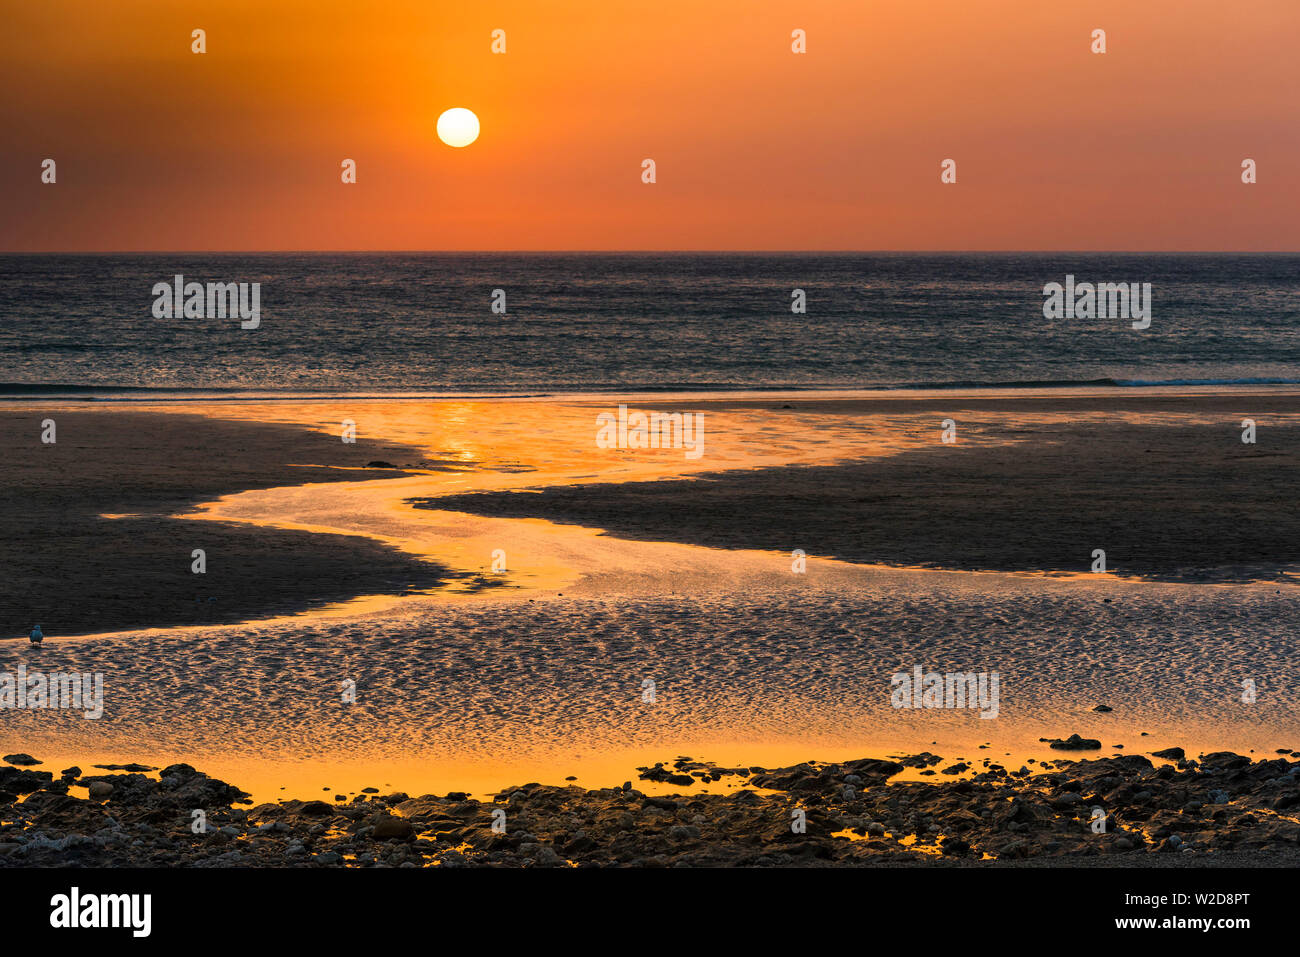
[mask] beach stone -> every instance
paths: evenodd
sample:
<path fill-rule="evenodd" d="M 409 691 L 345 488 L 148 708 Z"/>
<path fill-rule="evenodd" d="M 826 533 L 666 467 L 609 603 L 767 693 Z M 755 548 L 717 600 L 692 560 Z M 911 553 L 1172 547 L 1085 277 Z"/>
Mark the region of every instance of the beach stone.
<path fill-rule="evenodd" d="M 378 840 L 397 839 L 406 840 L 414 836 L 414 829 L 411 823 L 402 817 L 386 816 L 380 818 L 375 824 L 371 836 Z"/>
<path fill-rule="evenodd" d="M 1023 859 L 1030 856 L 1030 845 L 1024 840 L 1016 839 L 1003 846 L 996 854 L 997 859 Z"/>
<path fill-rule="evenodd" d="M 1226 751 L 1207 754 L 1202 757 L 1202 764 L 1207 768 L 1217 770 L 1231 770 L 1244 768 L 1250 765 L 1251 761 L 1249 757 Z"/>
<path fill-rule="evenodd" d="M 569 840 L 565 843 L 563 848 L 565 855 L 577 855 L 593 849 L 597 846 L 597 841 L 595 840 L 583 830 L 579 830 L 573 834 Z"/>
<path fill-rule="evenodd" d="M 95 769 L 136 773 L 143 773 L 157 770 L 156 767 L 144 765 L 136 763 L 128 764 L 113 764 L 95 765 Z M 178 767 L 189 767 L 186 765 L 181 765 Z M 191 772 L 195 769 L 190 768 Z"/>
<path fill-rule="evenodd" d="M 554 866 L 562 863 L 562 858 L 553 848 L 548 845 L 540 845 L 535 853 L 534 860 L 539 864 L 545 866 Z"/>
<path fill-rule="evenodd" d="M 958 856 L 968 854 L 971 849 L 971 845 L 966 841 L 959 838 L 947 837 L 940 842 L 940 847 L 943 854 L 950 856 Z"/>
<path fill-rule="evenodd" d="M 1179 761 L 1185 759 L 1185 751 L 1180 747 L 1172 747 L 1166 749 L 1152 752 L 1153 756 L 1170 760 L 1175 760 Z"/>
<path fill-rule="evenodd" d="M 2 760 L 10 764 L 17 766 L 32 766 L 42 764 L 43 762 L 26 753 L 19 752 L 19 753 L 4 755 Z"/>
<path fill-rule="evenodd" d="M 110 782 L 96 780 L 91 782 L 88 786 L 88 791 L 89 795 L 92 800 L 101 800 L 109 797 L 114 791 L 114 787 Z"/>

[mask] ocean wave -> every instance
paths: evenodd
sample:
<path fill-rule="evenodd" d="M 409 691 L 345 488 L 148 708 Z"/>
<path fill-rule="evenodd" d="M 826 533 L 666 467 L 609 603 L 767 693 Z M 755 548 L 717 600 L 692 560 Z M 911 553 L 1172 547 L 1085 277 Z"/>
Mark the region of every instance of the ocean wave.
<path fill-rule="evenodd" d="M 530 398 L 575 394 L 746 392 L 759 393 L 839 391 L 888 391 L 1019 390 L 1081 388 L 1126 388 L 1268 386 L 1300 386 L 1300 379 L 1273 377 L 1220 378 L 1129 379 L 1105 377 L 1092 379 L 960 380 L 866 383 L 862 382 L 786 383 L 685 382 L 567 383 L 511 389 L 483 389 L 472 386 L 420 389 L 377 386 L 368 390 L 285 387 L 134 385 L 51 383 L 0 383 L 0 401 L 30 398 L 74 398 L 98 401 L 154 401 L 168 397 L 178 400 L 242 400 L 255 398 L 260 401 L 345 398 L 453 398 L 461 396 Z"/>

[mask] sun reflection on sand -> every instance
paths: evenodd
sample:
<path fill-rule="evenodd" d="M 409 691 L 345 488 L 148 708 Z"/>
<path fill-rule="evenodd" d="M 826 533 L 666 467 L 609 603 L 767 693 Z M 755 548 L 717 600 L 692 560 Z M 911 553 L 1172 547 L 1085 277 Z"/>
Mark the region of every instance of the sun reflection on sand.
<path fill-rule="evenodd" d="M 215 689 L 232 680 L 221 668 L 248 670 L 252 663 L 224 659 L 246 654 L 248 632 L 271 637 L 289 672 L 313 681 L 352 660 L 336 646 L 372 632 L 419 635 L 426 619 L 468 631 L 479 611 L 517 621 L 521 610 L 576 601 L 606 603 L 617 619 L 628 601 L 683 603 L 709 610 L 714 599 L 763 609 L 817 588 L 819 616 L 803 626 L 829 646 L 854 627 L 837 605 L 845 597 L 858 614 L 898 594 L 997 597 L 981 627 L 1015 620 L 1017 600 L 1074 602 L 1082 595 L 1132 595 L 1156 602 L 1223 587 L 1146 583 L 1109 576 L 894 569 L 808 557 L 807 575 L 792 579 L 788 553 L 621 539 L 588 527 L 413 507 L 410 501 L 460 493 L 688 477 L 714 471 L 847 462 L 935 445 L 939 429 L 935 415 L 878 415 L 856 410 L 785 410 L 779 416 L 757 407 L 706 407 L 707 455 L 695 462 L 675 450 L 603 451 L 594 446 L 595 416 L 620 400 L 326 401 L 164 406 L 158 410 L 307 425 L 335 443 L 344 418 L 357 422 L 359 448 L 370 439 L 412 447 L 411 475 L 381 479 L 359 469 L 356 480 L 239 492 L 202 505 L 183 518 L 365 536 L 446 566 L 461 576 L 428 593 L 403 596 L 366 595 L 306 613 L 236 626 L 146 630 L 128 635 L 67 639 L 66 647 L 187 635 L 216 673 L 205 678 Z M 849 701 L 700 702 L 675 726 L 653 729 L 637 747 L 612 742 L 576 719 L 569 739 L 561 715 L 545 730 L 517 720 L 498 748 L 449 748 L 460 728 L 420 725 L 419 709 L 384 719 L 413 725 L 401 747 L 356 739 L 265 704 L 257 754 L 230 749 L 232 730 L 246 731 L 242 707 L 213 703 L 214 712 L 193 716 L 191 751 L 160 740 L 139 715 L 113 727 L 94 763 L 186 761 L 251 791 L 260 800 L 353 792 L 368 786 L 416 793 L 461 790 L 482 794 L 530 781 L 598 787 L 629 781 L 647 793 L 671 793 L 675 788 L 636 781 L 635 768 L 684 753 L 719 764 L 776 767 L 807 761 L 890 756 L 906 741 L 951 759 L 996 757 L 1012 771 L 1033 755 L 1055 757 L 1038 738 L 1076 731 L 1105 737 L 1101 755 L 1138 752 L 1169 744 L 1213 749 L 1275 746 L 1276 726 L 1173 716 L 1164 722 L 1159 696 L 1131 712 L 1123 724 L 1070 710 L 1056 688 L 1033 719 L 987 724 L 943 714 L 920 724 L 896 713 L 867 718 Z M 457 694 L 502 696 L 503 686 L 473 687 L 456 676 L 465 648 L 427 648 L 429 667 L 450 675 L 438 687 L 440 714 L 456 711 Z M 987 442 L 1017 441 L 1012 426 L 1052 422 L 1054 414 L 1006 416 L 987 412 L 964 418 L 959 449 Z M 87 764 L 84 735 L 32 739 L 48 761 Z M 579 655 L 607 654 L 592 636 L 558 630 L 545 642 L 576 648 Z M 656 630 L 682 627 L 671 620 L 620 622 L 654 645 Z M 800 718 L 745 722 L 745 708 Z M 809 659 L 807 669 L 835 671 L 836 654 Z M 555 620 L 586 628 L 589 618 L 565 610 Z M 387 641 L 375 668 L 407 649 Z M 491 571 L 492 552 L 506 551 L 506 572 Z M 708 715 L 710 706 L 743 714 L 724 722 Z M 520 641 L 487 627 L 483 641 Z M 637 407 L 676 408 L 655 396 Z M 1051 637 L 1035 636 L 1032 643 L 1051 647 Z M 915 768 L 901 778 L 925 780 Z M 132 736 L 148 751 L 132 751 Z"/>

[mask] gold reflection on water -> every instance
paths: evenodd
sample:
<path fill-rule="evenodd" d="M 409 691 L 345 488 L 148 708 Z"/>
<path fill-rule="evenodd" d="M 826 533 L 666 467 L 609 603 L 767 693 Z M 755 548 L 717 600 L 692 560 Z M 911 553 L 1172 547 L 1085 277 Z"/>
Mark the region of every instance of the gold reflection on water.
<path fill-rule="evenodd" d="M 934 444 L 935 416 L 873 415 L 855 409 L 772 413 L 760 407 L 706 408 L 707 453 L 693 462 L 677 450 L 602 450 L 594 447 L 595 416 L 620 402 L 610 399 L 266 402 L 132 406 L 133 411 L 159 411 L 304 425 L 336 443 L 341 420 L 356 421 L 359 441 L 409 444 L 438 466 L 403 477 L 376 479 L 358 469 L 357 480 L 239 492 L 205 504 L 184 518 L 367 537 L 446 566 L 458 575 L 442 587 L 412 596 L 366 595 L 306 613 L 290 620 L 358 619 L 441 603 L 547 600 L 563 595 L 617 600 L 628 595 L 698 595 L 706 591 L 770 592 L 791 587 L 788 575 L 770 552 L 617 539 L 596 529 L 532 519 L 501 519 L 412 506 L 409 501 L 469 492 L 689 477 L 716 470 L 844 463 Z M 251 793 L 257 801 L 358 795 L 364 787 L 415 794 L 465 791 L 480 797 L 529 782 L 597 788 L 630 783 L 648 794 L 682 793 L 680 787 L 637 780 L 635 768 L 687 754 L 723 767 L 783 767 L 811 760 L 836 761 L 900 753 L 900 729 L 891 727 L 868 739 L 803 736 L 796 727 L 782 740 L 702 740 L 698 727 L 683 731 L 683 741 L 632 750 L 602 749 L 598 742 L 570 755 L 532 749 L 522 735 L 505 756 L 420 757 L 407 754 L 355 755 L 342 750 L 320 760 L 222 750 L 203 740 L 189 753 L 133 753 L 129 741 L 113 740 L 111 753 L 90 755 L 49 738 L 41 755 L 49 768 L 96 763 L 190 763 Z M 979 749 L 988 730 L 954 728 L 908 742 L 911 752 L 931 750 L 946 758 L 938 771 L 963 755 L 977 773 L 986 755 L 1014 771 L 1031 758 L 1049 760 L 1147 751 L 1172 744 L 1207 750 L 1271 748 L 1268 731 L 1238 727 L 1172 728 L 1146 739 L 1131 722 L 1124 733 L 1106 734 L 1102 752 L 1061 756 L 1036 741 L 1039 734 L 1089 730 L 1063 714 L 1039 716 L 1050 728 L 1002 729 L 993 749 Z M 881 576 L 882 569 L 809 557 L 808 576 L 824 584 L 856 588 Z M 974 582 L 989 590 L 1033 576 L 915 570 L 937 582 Z M 1124 588 L 1113 575 L 1056 575 L 1052 588 Z M 507 572 L 498 576 L 490 568 L 492 551 L 500 547 L 507 553 Z M 686 793 L 725 791 L 738 785 L 737 778 L 727 778 Z M 909 767 L 897 780 L 952 780 Z M 962 431 L 962 443 L 994 441 L 977 426 Z M 1016 414 L 1016 425 L 1052 421 L 1053 416 Z M 668 398 L 651 396 L 635 408 L 667 408 Z M 494 580 L 496 587 L 474 588 L 475 575 Z"/>

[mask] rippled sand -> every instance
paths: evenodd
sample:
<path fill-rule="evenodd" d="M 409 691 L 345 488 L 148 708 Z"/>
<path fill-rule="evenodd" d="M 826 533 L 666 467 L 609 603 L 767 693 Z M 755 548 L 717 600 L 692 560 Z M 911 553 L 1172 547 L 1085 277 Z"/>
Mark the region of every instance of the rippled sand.
<path fill-rule="evenodd" d="M 531 780 L 558 783 L 571 774 L 589 788 L 635 778 L 635 766 L 684 754 L 725 764 L 767 765 L 929 750 L 949 758 L 1052 753 L 1039 740 L 1077 733 L 1103 741 L 1102 754 L 1163 748 L 1257 750 L 1300 747 L 1295 586 L 1161 584 L 1117 579 L 890 569 L 809 558 L 806 575 L 792 574 L 790 553 L 624 540 L 579 526 L 411 508 L 409 498 L 564 482 L 642 480 L 693 471 L 846 461 L 895 453 L 936 441 L 935 417 L 809 411 L 802 430 L 774 424 L 758 409 L 711 409 L 710 453 L 699 467 L 676 454 L 593 453 L 590 442 L 594 413 L 611 403 L 483 403 L 399 409 L 392 405 L 213 408 L 210 414 L 299 422 L 326 431 L 350 410 L 359 427 L 464 463 L 466 468 L 401 478 L 270 489 L 227 496 L 194 517 L 366 535 L 457 569 L 487 573 L 494 548 L 507 553 L 501 587 L 470 594 L 454 585 L 411 599 L 366 598 L 308 615 L 223 627 L 151 630 L 49 642 L 39 653 L 13 642 L 0 645 L 0 667 L 105 673 L 106 714 L 96 722 L 58 711 L 5 712 L 3 741 L 54 763 L 187 761 L 265 797 L 376 786 L 410 791 L 491 790 Z M 916 666 L 935 671 L 997 671 L 1002 685 L 998 718 L 982 719 L 973 711 L 894 709 L 890 675 Z M 1240 700 L 1244 678 L 1259 688 L 1254 704 Z M 341 701 L 346 680 L 357 682 L 356 704 Z M 654 682 L 654 702 L 642 700 L 647 678 Z"/>

